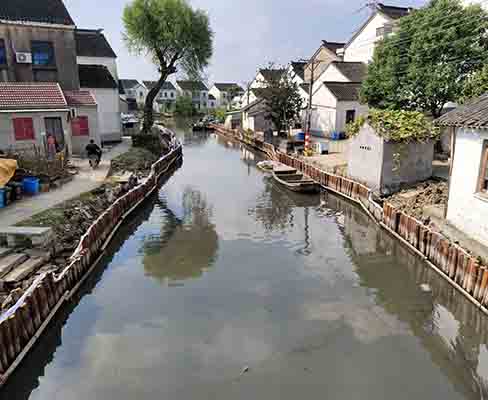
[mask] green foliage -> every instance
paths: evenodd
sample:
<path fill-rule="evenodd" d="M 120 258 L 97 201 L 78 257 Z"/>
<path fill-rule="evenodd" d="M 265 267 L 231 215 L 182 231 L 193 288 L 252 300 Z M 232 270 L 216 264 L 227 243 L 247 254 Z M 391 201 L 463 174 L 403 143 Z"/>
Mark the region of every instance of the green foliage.
<path fill-rule="evenodd" d="M 153 122 L 152 108 L 154 100 L 168 76 L 181 70 L 194 79 L 198 77 L 207 65 L 212 55 L 213 33 L 210 28 L 209 19 L 204 11 L 192 8 L 186 0 L 133 0 L 124 8 L 123 21 L 125 29 L 124 39 L 129 49 L 137 55 L 149 55 L 157 66 L 161 75 L 156 85 L 150 90 L 145 102 L 144 131 L 149 131 Z"/>
<path fill-rule="evenodd" d="M 430 140 L 435 140 L 439 138 L 440 133 L 439 129 L 432 124 L 432 122 L 427 119 L 423 113 L 415 111 L 371 109 L 367 118 L 361 117 L 357 119 L 354 123 L 348 124 L 348 135 L 353 136 L 357 135 L 364 123 L 368 122 L 370 126 L 374 129 L 377 135 L 389 141 L 406 143 L 415 141 L 424 142 Z"/>
<path fill-rule="evenodd" d="M 432 0 L 427 6 L 417 10 L 399 20 L 396 32 L 385 39 L 376 47 L 372 63 L 369 65 L 367 78 L 364 82 L 361 93 L 362 100 L 373 107 L 382 108 L 415 110 L 429 112 L 435 117 L 439 116 L 444 105 L 448 102 L 458 100 L 463 90 L 464 81 L 475 72 L 481 69 L 488 58 L 488 41 L 485 33 L 488 28 L 488 14 L 479 6 L 464 7 L 458 0 Z"/>
<path fill-rule="evenodd" d="M 259 91 L 259 97 L 263 98 L 266 117 L 272 121 L 277 131 L 280 132 L 283 127 L 293 125 L 300 117 L 303 105 L 303 100 L 300 94 L 298 85 L 293 81 L 291 76 L 286 71 L 280 77 L 277 73 L 267 80 L 266 87 Z M 272 64 L 267 68 L 274 69 Z"/>
<path fill-rule="evenodd" d="M 480 96 L 488 92 L 488 63 L 480 70 L 475 73 L 467 79 L 464 85 L 462 95 L 459 100 L 460 102 L 464 103 L 472 99 Z"/>
<path fill-rule="evenodd" d="M 187 96 L 180 96 L 176 98 L 175 107 L 175 114 L 180 117 L 190 117 L 196 114 L 195 109 L 194 109 L 191 97 Z"/>
<path fill-rule="evenodd" d="M 352 137 L 357 135 L 362 127 L 366 121 L 366 118 L 363 116 L 359 116 L 355 121 L 351 122 L 346 125 L 346 134 L 348 137 Z"/>

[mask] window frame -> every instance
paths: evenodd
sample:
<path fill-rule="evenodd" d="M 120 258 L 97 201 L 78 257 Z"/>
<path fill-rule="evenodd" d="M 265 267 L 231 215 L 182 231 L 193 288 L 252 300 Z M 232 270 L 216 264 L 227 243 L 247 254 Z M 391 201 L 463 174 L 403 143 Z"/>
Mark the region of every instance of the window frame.
<path fill-rule="evenodd" d="M 0 39 L 0 66 L 6 66 L 7 64 L 7 51 L 5 41 L 5 39 L 1 38 Z M 3 63 L 2 60 L 2 49 L 3 51 Z"/>
<path fill-rule="evenodd" d="M 345 119 L 346 124 L 353 122 L 356 120 L 356 110 L 354 109 L 348 109 L 350 110 L 346 110 Z M 352 120 L 349 120 L 348 122 L 348 117 L 351 113 L 353 115 Z"/>
<path fill-rule="evenodd" d="M 35 131 L 34 122 L 32 117 L 16 117 L 12 119 L 14 134 L 14 138 L 16 142 L 19 141 L 34 140 L 36 139 L 35 135 Z M 27 134 L 26 128 L 30 128 L 30 132 L 31 133 Z M 22 132 L 19 132 L 19 128 L 21 128 Z"/>
<path fill-rule="evenodd" d="M 31 45 L 32 63 L 33 68 L 49 68 L 56 67 L 56 57 L 54 45 L 52 41 L 31 41 Z M 48 49 L 48 62 L 44 63 L 44 62 L 41 63 L 37 62 L 36 54 L 42 54 L 40 51 L 36 52 L 36 46 L 40 46 L 43 45 Z M 49 50 L 50 52 L 52 54 L 49 54 Z"/>
<path fill-rule="evenodd" d="M 484 196 L 488 196 L 488 139 L 483 141 L 482 149 L 480 165 L 480 170 L 477 185 L 477 193 Z"/>

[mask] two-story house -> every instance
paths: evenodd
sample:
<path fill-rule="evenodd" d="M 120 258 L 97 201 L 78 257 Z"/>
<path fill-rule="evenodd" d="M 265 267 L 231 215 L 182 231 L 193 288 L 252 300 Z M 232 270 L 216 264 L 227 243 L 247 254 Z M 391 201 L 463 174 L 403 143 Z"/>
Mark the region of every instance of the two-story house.
<path fill-rule="evenodd" d="M 259 89 L 266 88 L 270 81 L 277 79 L 280 79 L 283 74 L 286 70 L 279 68 L 263 68 L 258 70 L 258 72 L 241 97 L 241 104 L 243 108 L 258 100 Z"/>
<path fill-rule="evenodd" d="M 155 100 L 153 109 L 157 112 L 170 112 L 174 111 L 176 102 L 177 91 L 174 85 L 170 81 L 165 81 Z M 153 81 L 143 81 L 144 86 L 147 88 L 148 92 L 155 86 L 157 82 Z"/>
<path fill-rule="evenodd" d="M 99 122 L 99 132 L 102 142 L 112 142 L 122 140 L 121 115 L 118 85 L 118 75 L 116 59 L 116 55 L 106 38 L 101 29 L 95 30 L 77 29 L 75 33 L 78 69 L 79 69 L 80 87 L 85 90 L 89 90 L 94 96 L 98 104 Z"/>
<path fill-rule="evenodd" d="M 45 150 L 47 138 L 52 135 L 55 139 L 59 150 L 64 149 L 69 153 L 82 151 L 83 143 L 92 138 L 99 142 L 97 103 L 89 91 L 80 91 L 80 83 L 77 62 L 76 31 L 75 24 L 62 0 L 1 0 L 0 5 L 0 80 L 6 83 L 0 87 L 0 97 L 5 99 L 0 105 L 0 146 L 15 147 L 37 145 L 41 150 Z M 72 140 L 72 136 L 77 136 L 76 140 Z"/>
<path fill-rule="evenodd" d="M 148 91 L 148 90 L 143 84 L 138 81 L 134 79 L 119 79 L 119 93 L 121 97 L 131 103 L 135 103 L 136 107 L 143 108 L 144 104 Z"/>
<path fill-rule="evenodd" d="M 176 88 L 179 96 L 186 96 L 191 98 L 195 109 L 198 110 L 206 110 L 209 106 L 208 102 L 209 92 L 207 87 L 204 83 L 200 81 L 178 80 L 176 83 Z"/>
<path fill-rule="evenodd" d="M 244 90 L 236 83 L 214 83 L 209 92 L 215 99 L 216 105 L 218 107 L 232 108 L 240 103 L 240 97 L 244 94 Z"/>

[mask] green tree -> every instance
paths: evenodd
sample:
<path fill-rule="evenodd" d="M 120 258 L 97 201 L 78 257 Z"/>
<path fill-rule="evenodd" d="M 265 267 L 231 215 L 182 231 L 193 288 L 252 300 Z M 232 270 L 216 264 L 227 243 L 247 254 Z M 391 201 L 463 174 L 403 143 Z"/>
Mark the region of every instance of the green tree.
<path fill-rule="evenodd" d="M 291 125 L 299 119 L 303 108 L 303 100 L 300 94 L 298 85 L 293 81 L 291 76 L 284 69 L 282 74 L 273 74 L 266 80 L 266 87 L 256 91 L 259 97 L 264 99 L 264 103 L 265 117 L 273 122 L 275 128 L 279 133 L 285 127 Z M 272 65 L 269 69 L 274 69 Z"/>
<path fill-rule="evenodd" d="M 149 132 L 153 124 L 153 102 L 168 77 L 181 69 L 189 75 L 195 77 L 199 76 L 208 63 L 212 55 L 213 32 L 211 31 L 208 16 L 204 11 L 194 9 L 184 0 L 133 0 L 124 8 L 123 21 L 125 28 L 124 38 L 128 47 L 133 53 L 149 55 L 157 66 L 160 74 L 160 78 L 147 95 L 144 108 L 144 115 L 143 132 Z"/>
<path fill-rule="evenodd" d="M 488 26 L 488 14 L 478 5 L 464 7 L 459 0 L 432 0 L 428 5 L 400 19 L 396 33 L 388 37 L 376 47 L 372 63 L 368 69 L 368 74 L 361 91 L 362 100 L 374 107 L 383 108 L 397 108 L 427 112 L 437 118 L 446 103 L 458 100 L 463 90 L 465 80 L 481 68 L 488 58 L 488 43 L 486 33 Z"/>
<path fill-rule="evenodd" d="M 483 68 L 472 75 L 466 80 L 463 89 L 462 95 L 459 101 L 463 103 L 487 93 L 488 93 L 488 63 Z"/>
<path fill-rule="evenodd" d="M 190 96 L 180 96 L 176 98 L 175 107 L 175 114 L 181 117 L 190 117 L 194 115 L 195 111 L 193 106 L 192 99 Z"/>

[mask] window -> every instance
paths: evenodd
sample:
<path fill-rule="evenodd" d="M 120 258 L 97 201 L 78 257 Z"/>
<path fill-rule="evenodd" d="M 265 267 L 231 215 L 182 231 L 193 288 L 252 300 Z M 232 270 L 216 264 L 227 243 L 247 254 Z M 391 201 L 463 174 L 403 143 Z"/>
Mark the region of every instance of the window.
<path fill-rule="evenodd" d="M 33 122 L 33 118 L 14 118 L 13 121 L 14 132 L 15 136 L 15 140 L 19 141 L 24 140 L 34 140 L 35 138 Z"/>
<path fill-rule="evenodd" d="M 143 98 L 144 94 L 142 91 L 140 92 L 139 93 L 139 97 L 142 98 Z"/>
<path fill-rule="evenodd" d="M 171 98 L 174 98 L 174 92 L 171 92 L 170 95 Z"/>
<path fill-rule="evenodd" d="M 40 66 L 55 66 L 55 57 L 54 50 L 53 46 L 51 42 L 47 42 L 34 41 L 32 44 L 32 61 L 33 65 Z"/>
<path fill-rule="evenodd" d="M 0 65 L 2 65 L 7 64 L 6 53 L 5 43 L 3 39 L 0 39 Z"/>
<path fill-rule="evenodd" d="M 346 113 L 346 124 L 350 123 L 355 121 L 355 110 L 347 110 Z"/>
<path fill-rule="evenodd" d="M 393 32 L 393 28 L 392 25 L 385 25 L 382 27 L 380 27 L 376 29 L 376 36 L 378 37 L 382 37 L 387 35 Z"/>
<path fill-rule="evenodd" d="M 202 92 L 202 97 L 205 98 L 206 98 L 206 92 Z"/>
<path fill-rule="evenodd" d="M 481 163 L 480 179 L 479 180 L 478 190 L 479 192 L 488 193 L 488 141 L 484 141 L 483 145 L 483 149 Z"/>
<path fill-rule="evenodd" d="M 89 124 L 88 117 L 86 116 L 77 116 L 79 117 L 73 119 L 71 123 L 72 129 L 72 136 L 89 136 Z"/>
<path fill-rule="evenodd" d="M 165 90 L 164 95 L 164 97 L 167 98 L 168 96 L 167 97 L 168 94 Z"/>

